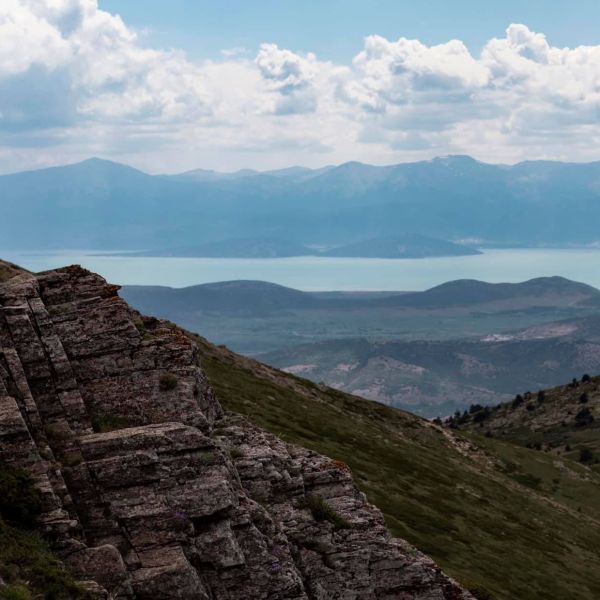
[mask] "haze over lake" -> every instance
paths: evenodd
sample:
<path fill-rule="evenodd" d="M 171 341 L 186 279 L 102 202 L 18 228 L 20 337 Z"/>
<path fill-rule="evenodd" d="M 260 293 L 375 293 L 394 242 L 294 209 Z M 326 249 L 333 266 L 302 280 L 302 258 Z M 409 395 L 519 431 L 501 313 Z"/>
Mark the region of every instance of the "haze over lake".
<path fill-rule="evenodd" d="M 34 271 L 41 271 L 69 264 L 79 264 L 102 275 L 111 282 L 126 285 L 158 285 L 181 287 L 210 282 L 242 279 L 263 280 L 307 291 L 325 291 L 424 290 L 447 281 L 466 278 L 495 282 L 518 282 L 541 276 L 559 275 L 600 288 L 600 249 L 493 249 L 476 256 L 414 259 L 377 259 L 302 257 L 271 259 L 225 259 L 121 256 L 86 252 L 26 253 L 2 252 L 3 257 Z"/>

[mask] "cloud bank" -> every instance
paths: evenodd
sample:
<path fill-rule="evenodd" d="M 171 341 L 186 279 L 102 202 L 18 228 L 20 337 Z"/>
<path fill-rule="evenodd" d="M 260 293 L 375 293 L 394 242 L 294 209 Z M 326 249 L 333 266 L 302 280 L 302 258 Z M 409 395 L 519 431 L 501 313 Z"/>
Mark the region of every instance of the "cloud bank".
<path fill-rule="evenodd" d="M 182 51 L 151 48 L 119 17 L 98 9 L 96 0 L 2 0 L 0 7 L 0 170 L 5 172 L 21 168 L 59 163 L 99 155 L 133 163 L 154 172 L 204 166 L 229 170 L 245 166 L 268 168 L 297 163 L 316 165 L 354 159 L 377 163 L 411 160 L 451 153 L 469 153 L 483 160 L 513 162 L 527 158 L 597 160 L 600 137 L 600 46 L 556 48 L 542 35 L 521 24 L 510 24 L 503 37 L 490 39 L 477 57 L 459 39 L 431 46 L 403 37 L 393 41 L 377 35 L 367 36 L 350 64 L 336 64 L 266 42 L 256 50 L 224 49 L 221 61 L 190 61 Z"/>

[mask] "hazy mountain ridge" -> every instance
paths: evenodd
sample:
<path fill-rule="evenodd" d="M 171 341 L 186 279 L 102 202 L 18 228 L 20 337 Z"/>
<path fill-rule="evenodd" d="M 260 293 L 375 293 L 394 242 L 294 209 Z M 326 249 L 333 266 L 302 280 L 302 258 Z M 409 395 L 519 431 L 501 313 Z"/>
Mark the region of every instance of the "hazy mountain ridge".
<path fill-rule="evenodd" d="M 525 302 L 512 308 L 530 307 L 550 302 L 555 306 L 559 305 L 588 304 L 595 305 L 596 299 L 600 299 L 600 290 L 588 285 L 560 277 L 540 277 L 518 283 L 491 283 L 475 280 L 457 280 L 442 284 L 421 292 L 398 291 L 394 292 L 307 292 L 263 281 L 250 281 L 244 280 L 202 284 L 181 288 L 174 288 L 155 286 L 123 286 L 122 293 L 129 299 L 135 293 L 137 299 L 150 301 L 155 290 L 187 304 L 190 310 L 206 308 L 205 299 L 208 295 L 219 295 L 210 308 L 227 310 L 229 306 L 252 312 L 256 298 L 269 299 L 271 307 L 283 310 L 301 307 L 347 307 L 360 306 L 376 308 L 381 306 L 398 307 L 423 307 L 484 305 L 501 301 Z"/>
<path fill-rule="evenodd" d="M 184 247 L 170 246 L 134 253 L 134 255 L 147 256 L 209 257 L 220 258 L 269 258 L 314 256 L 333 257 L 396 258 L 416 258 L 476 255 L 482 253 L 468 246 L 417 234 L 377 238 L 352 244 L 339 246 L 326 250 L 322 250 L 279 238 L 239 238 L 222 240 L 217 242 L 196 244 Z"/>
<path fill-rule="evenodd" d="M 509 398 L 515 388 L 536 390 L 553 386 L 581 372 L 600 372 L 600 316 L 537 325 L 523 330 L 484 337 L 436 341 L 380 341 L 365 339 L 348 339 L 287 347 L 260 356 L 261 360 L 287 371 L 318 381 L 322 381 L 337 388 L 430 417 L 447 415 L 457 409 L 462 410 L 470 404 L 493 404 Z"/>
<path fill-rule="evenodd" d="M 516 387 L 540 388 L 554 385 L 583 370 L 600 370 L 600 321 L 594 303 L 600 294 L 595 288 L 559 277 L 547 277 L 514 284 L 494 284 L 469 280 L 450 282 L 423 292 L 401 293 L 309 293 L 262 282 L 243 281 L 201 285 L 180 289 L 125 286 L 120 293 L 136 307 L 150 314 L 177 321 L 192 330 L 208 332 L 218 341 L 257 354 L 266 362 L 299 375 L 385 403 L 400 406 L 428 416 L 444 415 L 474 403 L 492 404 L 508 397 Z"/>
<path fill-rule="evenodd" d="M 600 163 L 577 164 L 524 162 L 513 166 L 484 164 L 467 157 L 448 157 L 421 162 L 378 167 L 353 162 L 316 171 L 292 169 L 275 175 L 263 174 L 202 180 L 185 177 L 151 176 L 123 165 L 95 159 L 78 164 L 0 177 L 4 218 L 0 226 L 0 238 L 7 248 L 55 248 L 60 247 L 141 250 L 171 246 L 188 247 L 198 242 L 198 224 L 202 224 L 202 243 L 253 236 L 281 238 L 301 244 L 344 245 L 367 239 L 415 233 L 445 240 L 474 239 L 505 244 L 586 244 L 599 240 L 595 224 L 600 218 Z"/>

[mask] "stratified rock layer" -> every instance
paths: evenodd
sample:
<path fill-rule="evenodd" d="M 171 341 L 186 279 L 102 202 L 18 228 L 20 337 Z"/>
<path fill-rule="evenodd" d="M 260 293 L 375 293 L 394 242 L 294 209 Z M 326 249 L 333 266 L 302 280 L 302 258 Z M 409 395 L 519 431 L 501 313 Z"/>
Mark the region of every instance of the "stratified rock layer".
<path fill-rule="evenodd" d="M 304 449 L 289 445 L 234 415 L 224 415 L 199 364 L 196 346 L 183 331 L 165 322 L 140 316 L 116 295 L 118 288 L 78 266 L 32 276 L 20 275 L 0 285 L 0 460 L 27 468 L 44 496 L 44 511 L 39 522 L 54 549 L 98 597 L 147 600 L 168 599 L 387 599 L 458 600 L 472 597 L 442 573 L 434 563 L 405 542 L 390 537 L 380 512 L 356 489 L 346 466 Z"/>

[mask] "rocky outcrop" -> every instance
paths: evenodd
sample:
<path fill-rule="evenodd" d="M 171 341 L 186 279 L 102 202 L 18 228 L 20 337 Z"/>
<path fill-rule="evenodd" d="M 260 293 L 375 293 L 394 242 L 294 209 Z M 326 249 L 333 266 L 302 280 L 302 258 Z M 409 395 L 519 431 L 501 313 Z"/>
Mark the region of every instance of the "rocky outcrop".
<path fill-rule="evenodd" d="M 44 497 L 40 525 L 55 551 L 97 597 L 125 599 L 411 599 L 434 600 L 472 598 L 444 574 L 434 563 L 405 542 L 390 537 L 380 512 L 356 489 L 346 465 L 281 441 L 238 416 L 224 414 L 199 364 L 197 349 L 190 337 L 171 324 L 139 315 L 117 296 L 118 288 L 78 266 L 36 275 L 21 274 L 0 285 L 0 460 L 28 469 Z"/>

